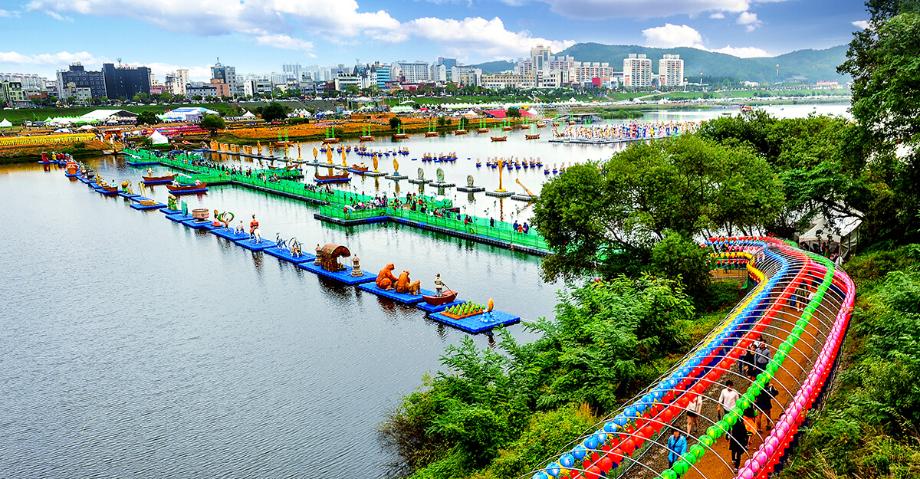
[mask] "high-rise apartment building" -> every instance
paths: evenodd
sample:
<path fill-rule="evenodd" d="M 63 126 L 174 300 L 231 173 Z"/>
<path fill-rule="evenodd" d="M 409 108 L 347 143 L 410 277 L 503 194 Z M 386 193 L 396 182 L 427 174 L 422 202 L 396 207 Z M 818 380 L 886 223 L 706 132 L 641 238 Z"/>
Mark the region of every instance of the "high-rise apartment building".
<path fill-rule="evenodd" d="M 139 93 L 149 94 L 151 83 L 150 85 L 151 72 L 148 67 L 129 67 L 120 65 L 116 68 L 114 64 L 105 62 L 102 66 L 102 72 L 104 79 L 107 97 L 114 99 L 130 99 L 135 95 Z"/>
<path fill-rule="evenodd" d="M 417 83 L 429 81 L 430 77 L 429 64 L 426 62 L 417 61 L 415 62 L 398 62 L 397 65 L 399 69 L 401 78 L 404 83 Z"/>
<path fill-rule="evenodd" d="M 646 54 L 629 54 L 627 58 L 623 60 L 623 66 L 624 86 L 628 88 L 642 88 L 652 86 L 652 64 L 651 59 L 646 58 Z"/>
<path fill-rule="evenodd" d="M 665 54 L 659 61 L 659 85 L 663 87 L 678 87 L 684 85 L 684 61 L 676 54 Z"/>
<path fill-rule="evenodd" d="M 57 89 L 59 98 L 65 98 L 65 88 L 68 84 L 72 84 L 76 88 L 88 88 L 92 98 L 106 97 L 106 84 L 102 71 L 87 71 L 81 64 L 77 63 L 69 66 L 69 70 L 57 72 Z"/>
<path fill-rule="evenodd" d="M 220 83 L 226 84 L 229 90 L 231 96 L 241 96 L 244 94 L 244 90 L 240 80 L 236 73 L 235 67 L 220 64 L 219 58 L 215 65 L 211 67 L 211 80 L 217 80 Z M 217 94 L 220 95 L 224 90 L 220 89 Z"/>

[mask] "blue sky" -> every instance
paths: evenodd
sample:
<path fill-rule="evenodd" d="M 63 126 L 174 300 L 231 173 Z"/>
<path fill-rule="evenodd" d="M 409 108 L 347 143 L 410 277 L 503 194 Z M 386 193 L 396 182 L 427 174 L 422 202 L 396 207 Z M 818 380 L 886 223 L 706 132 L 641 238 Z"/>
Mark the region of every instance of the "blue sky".
<path fill-rule="evenodd" d="M 0 45 L 0 72 L 32 72 L 48 75 L 76 60 L 90 67 L 121 58 L 125 63 L 150 65 L 159 76 L 178 67 L 190 68 L 193 79 L 207 78 L 207 67 L 219 56 L 223 63 L 236 66 L 238 73 L 266 73 L 279 70 L 282 63 L 331 65 L 341 63 L 406 60 L 432 60 L 438 56 L 456 57 L 465 63 L 522 57 L 535 44 L 547 44 L 558 50 L 577 42 L 661 46 L 689 46 L 741 56 L 767 56 L 805 48 L 823 48 L 847 43 L 866 15 L 862 0 L 411 0 L 393 1 L 373 0 L 0 0 L 0 27 L 4 40 Z"/>

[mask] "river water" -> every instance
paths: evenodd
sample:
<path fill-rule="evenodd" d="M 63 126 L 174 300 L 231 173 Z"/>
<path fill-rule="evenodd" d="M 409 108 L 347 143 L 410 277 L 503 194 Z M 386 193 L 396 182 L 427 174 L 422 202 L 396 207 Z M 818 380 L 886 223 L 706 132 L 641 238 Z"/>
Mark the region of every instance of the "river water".
<path fill-rule="evenodd" d="M 467 335 L 424 319 L 422 312 L 322 279 L 262 253 L 252 253 L 209 234 L 191 230 L 166 220 L 161 213 L 133 211 L 122 198 L 104 198 L 78 182 L 69 182 L 60 170 L 44 173 L 37 164 L 0 167 L 0 220 L 7 230 L 1 256 L 0 307 L 0 477 L 270 476 L 385 477 L 393 456 L 379 444 L 376 429 L 403 396 L 420 386 L 423 374 L 436 372 L 445 346 L 457 343 Z M 346 245 L 372 273 L 391 261 L 428 287 L 436 272 L 465 298 L 482 302 L 492 296 L 498 309 L 515 313 L 528 320 L 551 314 L 558 286 L 541 281 L 538 258 L 393 224 L 340 228 L 314 220 L 315 206 L 233 186 L 220 186 L 199 197 L 185 197 L 190 207 L 228 210 L 245 219 L 256 213 L 267 238 L 296 236 L 309 252 L 316 243 L 334 242 Z M 487 155 L 543 156 L 543 161 L 576 162 L 609 156 L 612 148 L 526 143 L 513 132 L 505 145 L 474 136 L 402 141 L 414 154 L 456 150 L 461 157 Z M 89 161 L 104 178 L 137 182 L 143 171 L 125 166 L 122 159 L 102 158 Z M 444 166 L 449 181 L 470 173 L 486 184 L 493 175 L 461 162 Z M 482 206 L 524 218 L 523 204 L 507 203 Z M 540 185 L 543 172 L 520 172 L 524 184 Z M 522 342 L 535 337 L 520 324 L 509 329 Z M 166 190 L 159 186 L 150 195 L 164 201 Z M 489 337 L 474 336 L 480 346 L 488 345 Z"/>

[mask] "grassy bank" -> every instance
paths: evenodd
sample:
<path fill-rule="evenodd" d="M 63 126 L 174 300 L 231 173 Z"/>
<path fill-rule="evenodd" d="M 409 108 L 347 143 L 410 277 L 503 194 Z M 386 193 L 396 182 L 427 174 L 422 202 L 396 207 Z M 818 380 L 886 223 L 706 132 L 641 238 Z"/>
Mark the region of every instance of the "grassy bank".
<path fill-rule="evenodd" d="M 851 324 L 843 347 L 837 374 L 830 386 L 824 407 L 809 414 L 811 424 L 805 428 L 798 447 L 794 450 L 787 466 L 779 476 L 785 479 L 854 477 L 867 478 L 920 478 L 920 390 L 917 379 L 920 375 L 920 243 L 894 249 L 882 244 L 876 249 L 855 257 L 843 266 L 857 284 L 858 296 Z"/>

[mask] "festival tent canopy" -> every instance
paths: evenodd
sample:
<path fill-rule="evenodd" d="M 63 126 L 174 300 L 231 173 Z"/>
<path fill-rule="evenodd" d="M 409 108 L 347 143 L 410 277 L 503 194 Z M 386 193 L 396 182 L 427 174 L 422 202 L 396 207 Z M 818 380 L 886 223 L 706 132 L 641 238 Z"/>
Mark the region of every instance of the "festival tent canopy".
<path fill-rule="evenodd" d="M 156 145 L 168 144 L 168 138 L 162 134 L 158 131 L 155 131 L 147 137 L 151 140 L 151 144 Z"/>
<path fill-rule="evenodd" d="M 7 128 L 12 127 L 12 123 L 7 119 L 4 118 L 1 122 L 0 120 L 0 128 Z"/>
<path fill-rule="evenodd" d="M 256 115 L 249 111 L 247 111 L 239 118 L 247 119 L 251 119 L 256 118 Z"/>
<path fill-rule="evenodd" d="M 218 112 L 202 107 L 181 107 L 167 112 L 159 117 L 165 121 L 182 121 L 195 122 L 200 121 L 203 116 L 208 115 L 218 115 Z"/>

